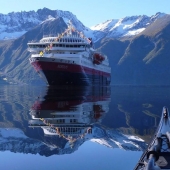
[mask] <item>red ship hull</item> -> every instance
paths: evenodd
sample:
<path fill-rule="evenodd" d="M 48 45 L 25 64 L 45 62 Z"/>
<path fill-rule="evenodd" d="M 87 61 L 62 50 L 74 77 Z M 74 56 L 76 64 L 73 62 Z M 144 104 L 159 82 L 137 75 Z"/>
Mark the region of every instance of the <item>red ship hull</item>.
<path fill-rule="evenodd" d="M 54 60 L 48 61 L 49 60 L 45 60 L 40 57 L 38 59 L 38 57 L 35 59 L 30 59 L 30 61 L 35 70 L 39 73 L 42 78 L 46 81 L 48 85 L 82 85 L 109 85 L 110 83 L 111 77 L 110 73 L 105 72 L 83 66 L 77 64 L 71 63 L 58 62 Z"/>

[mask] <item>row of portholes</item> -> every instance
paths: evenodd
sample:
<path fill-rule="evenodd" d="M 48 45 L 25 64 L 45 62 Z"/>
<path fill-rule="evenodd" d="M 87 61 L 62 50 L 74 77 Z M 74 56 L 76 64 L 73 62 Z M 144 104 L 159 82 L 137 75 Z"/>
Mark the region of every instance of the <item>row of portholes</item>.
<path fill-rule="evenodd" d="M 68 52 L 56 51 L 57 54 L 69 54 L 67 53 L 72 54 L 78 54 L 75 52 L 69 52 L 71 53 Z M 50 50 L 50 52 L 51 52 L 51 51 Z"/>
<path fill-rule="evenodd" d="M 74 44 L 75 45 L 69 44 L 52 44 L 52 47 L 60 47 L 73 48 L 82 48 L 89 47 L 89 45 L 84 45 L 78 44 L 80 45 Z M 45 48 L 48 46 L 46 45 L 29 45 L 29 48 Z"/>
<path fill-rule="evenodd" d="M 61 132 L 66 132 L 64 133 L 71 132 L 73 133 L 80 132 L 82 131 L 80 130 L 84 128 L 69 127 L 62 127 L 58 128 L 58 131 Z"/>
<path fill-rule="evenodd" d="M 66 117 L 75 117 L 75 115 L 53 115 L 53 117 L 57 118 Z M 73 110 L 76 111 L 76 110 L 77 109 Z M 69 111 L 70 111 L 70 110 L 69 109 Z"/>
<path fill-rule="evenodd" d="M 57 41 L 62 42 L 84 42 L 84 40 L 78 39 L 60 39 Z"/>
<path fill-rule="evenodd" d="M 66 38 L 64 39 L 65 38 L 58 39 L 54 38 L 56 39 L 44 39 L 40 41 L 43 42 L 86 42 L 84 40 L 80 39 L 69 39 L 71 38 L 67 39 Z"/>
<path fill-rule="evenodd" d="M 60 61 L 58 62 L 67 63 L 74 63 L 74 61 L 66 60 L 61 60 L 63 59 L 57 61 Z M 40 58 L 36 58 L 36 60 L 40 60 Z M 30 61 L 34 61 L 34 59 L 30 59 Z M 53 58 L 52 61 L 53 61 L 57 60 Z M 71 111 L 72 111 L 72 110 L 71 109 Z"/>

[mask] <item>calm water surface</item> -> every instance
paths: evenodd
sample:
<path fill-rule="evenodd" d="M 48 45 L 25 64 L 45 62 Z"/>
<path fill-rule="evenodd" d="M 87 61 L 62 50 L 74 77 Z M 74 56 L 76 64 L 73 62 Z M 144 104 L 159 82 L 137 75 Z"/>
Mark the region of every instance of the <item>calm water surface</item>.
<path fill-rule="evenodd" d="M 21 86 L 0 86 L 0 156 L 1 158 L 0 169 L 19 170 L 48 170 L 73 170 L 92 170 L 96 169 L 101 170 L 133 170 L 142 153 L 146 148 L 159 122 L 163 106 L 170 108 L 170 87 L 137 87 L 123 86 L 83 88 L 79 87 L 75 88 L 57 88 Z"/>

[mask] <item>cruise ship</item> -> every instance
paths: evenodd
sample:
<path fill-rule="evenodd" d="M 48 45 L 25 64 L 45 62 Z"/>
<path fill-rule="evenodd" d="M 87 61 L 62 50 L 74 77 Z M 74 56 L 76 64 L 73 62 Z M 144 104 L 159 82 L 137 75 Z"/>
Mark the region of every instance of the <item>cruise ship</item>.
<path fill-rule="evenodd" d="M 103 54 L 95 49 L 91 38 L 85 37 L 83 33 L 76 30 L 71 23 L 70 23 L 67 29 L 62 33 L 55 36 L 45 36 L 38 42 L 27 42 L 28 47 L 28 51 L 31 53 L 31 57 L 29 59 L 31 64 L 39 75 L 43 78 L 47 85 L 103 85 L 109 85 L 111 81 L 111 70 L 107 56 Z"/>

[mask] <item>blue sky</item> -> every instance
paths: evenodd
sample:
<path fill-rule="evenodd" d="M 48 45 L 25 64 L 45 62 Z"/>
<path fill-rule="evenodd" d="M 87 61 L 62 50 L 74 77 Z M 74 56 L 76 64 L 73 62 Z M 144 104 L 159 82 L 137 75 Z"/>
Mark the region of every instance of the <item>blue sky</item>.
<path fill-rule="evenodd" d="M 58 9 L 72 12 L 84 25 L 90 27 L 97 24 L 105 21 L 109 19 L 118 19 L 122 18 L 126 16 L 139 15 L 144 15 L 144 14 L 149 16 L 153 15 L 157 12 L 163 12 L 169 14 L 170 14 L 170 0 L 3 0 L 5 1 L 1 1 L 0 9 L 0 13 L 6 14 L 13 11 L 15 12 L 26 11 L 34 10 L 37 11 L 37 9 L 43 8 L 45 7 L 54 10 Z"/>

